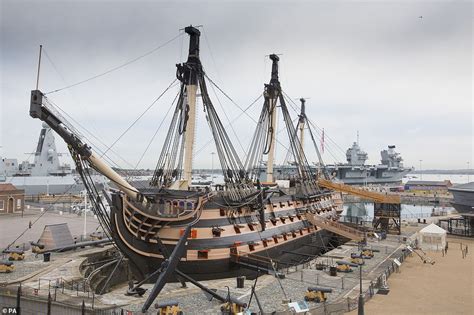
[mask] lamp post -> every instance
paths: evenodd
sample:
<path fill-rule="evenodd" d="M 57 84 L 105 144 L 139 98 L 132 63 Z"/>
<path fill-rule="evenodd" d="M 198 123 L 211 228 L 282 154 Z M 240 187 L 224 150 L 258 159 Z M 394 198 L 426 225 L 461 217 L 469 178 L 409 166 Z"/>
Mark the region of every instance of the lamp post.
<path fill-rule="evenodd" d="M 422 167 L 422 161 L 424 160 L 419 160 L 420 166 L 419 170 L 420 168 L 420 179 L 423 180 Z"/>
<path fill-rule="evenodd" d="M 358 302 L 358 315 L 364 315 L 364 300 L 362 284 L 362 265 L 363 264 L 359 265 L 360 275 L 360 292 Z M 362 260 L 363 262 L 363 257 Z"/>

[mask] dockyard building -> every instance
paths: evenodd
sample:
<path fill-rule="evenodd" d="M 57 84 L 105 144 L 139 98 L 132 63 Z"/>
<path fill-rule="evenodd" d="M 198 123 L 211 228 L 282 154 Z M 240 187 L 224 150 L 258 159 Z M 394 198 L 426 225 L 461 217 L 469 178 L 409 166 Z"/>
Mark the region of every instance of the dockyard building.
<path fill-rule="evenodd" d="M 17 188 L 13 185 L 9 183 L 0 183 L 0 214 L 12 213 L 19 212 L 23 212 L 24 208 L 25 191 Z"/>
<path fill-rule="evenodd" d="M 443 181 L 408 181 L 405 185 L 405 190 L 411 190 L 430 191 L 447 191 L 449 187 L 452 187 L 453 185 L 449 180 L 445 180 Z"/>

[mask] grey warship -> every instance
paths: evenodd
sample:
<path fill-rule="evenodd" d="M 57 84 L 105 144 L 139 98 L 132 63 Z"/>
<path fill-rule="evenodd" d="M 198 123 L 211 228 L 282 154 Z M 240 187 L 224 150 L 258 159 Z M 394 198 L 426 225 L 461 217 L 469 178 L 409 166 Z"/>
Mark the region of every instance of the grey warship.
<path fill-rule="evenodd" d="M 395 151 L 396 145 L 389 145 L 387 149 L 381 151 L 381 164 L 377 165 L 365 165 L 365 163 L 368 158 L 368 154 L 361 149 L 358 142 L 354 142 L 352 146 L 346 152 L 347 163 L 341 164 L 327 165 L 328 172 L 343 182 L 347 184 L 365 185 L 366 184 L 378 184 L 401 183 L 403 177 L 413 169 L 403 167 L 403 160 L 400 154 Z"/>
<path fill-rule="evenodd" d="M 34 162 L 23 161 L 19 163 L 17 158 L 0 158 L 0 183 L 10 183 L 20 189 L 25 190 L 25 195 L 50 194 L 60 194 L 77 193 L 84 189 L 84 188 L 77 175 L 75 175 L 70 165 L 65 163 L 61 164 L 59 157 L 61 155 L 57 152 L 53 130 L 44 122 L 39 135 L 38 142 L 34 154 Z"/>
<path fill-rule="evenodd" d="M 357 142 L 354 142 L 352 146 L 346 152 L 347 163 L 331 164 L 321 166 L 320 163 L 311 166 L 313 172 L 318 173 L 327 172 L 332 177 L 346 184 L 355 185 L 382 184 L 394 184 L 402 182 L 402 178 L 413 169 L 403 167 L 403 160 L 399 153 L 395 152 L 395 145 L 389 145 L 387 150 L 381 150 L 381 164 L 377 165 L 366 165 L 365 163 L 368 158 L 368 154 L 362 150 Z M 296 167 L 291 163 L 284 165 L 279 165 L 274 167 L 275 178 L 278 180 L 292 180 L 297 173 Z M 264 180 L 265 172 L 265 168 L 261 166 L 259 168 L 261 180 Z"/>

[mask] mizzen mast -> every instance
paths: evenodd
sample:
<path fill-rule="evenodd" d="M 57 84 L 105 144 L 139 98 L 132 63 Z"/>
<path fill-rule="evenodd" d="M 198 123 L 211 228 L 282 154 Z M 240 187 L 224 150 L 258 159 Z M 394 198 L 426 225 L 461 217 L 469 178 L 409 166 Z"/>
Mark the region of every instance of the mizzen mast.
<path fill-rule="evenodd" d="M 302 98 L 300 98 L 301 106 L 299 118 L 298 123 L 298 129 L 300 133 L 300 142 L 301 152 L 303 152 L 304 148 L 304 138 L 305 118 L 306 117 L 305 110 L 305 105 L 306 99 Z"/>

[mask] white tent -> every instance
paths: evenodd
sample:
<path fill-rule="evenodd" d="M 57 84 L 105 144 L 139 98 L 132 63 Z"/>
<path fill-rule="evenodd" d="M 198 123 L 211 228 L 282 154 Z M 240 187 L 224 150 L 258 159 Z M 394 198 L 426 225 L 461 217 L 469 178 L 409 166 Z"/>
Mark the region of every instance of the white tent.
<path fill-rule="evenodd" d="M 447 234 L 445 230 L 438 226 L 432 223 L 419 231 L 417 237 L 419 247 L 424 250 L 440 250 L 446 247 L 446 236 Z"/>

